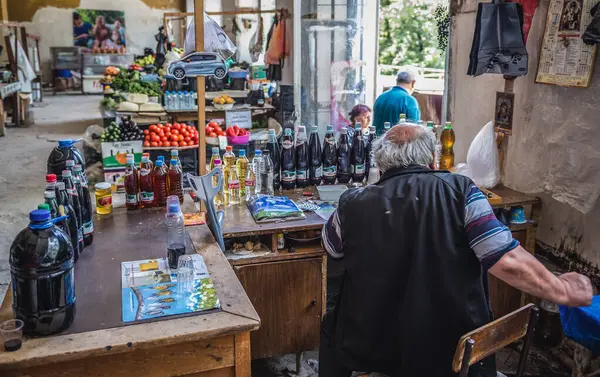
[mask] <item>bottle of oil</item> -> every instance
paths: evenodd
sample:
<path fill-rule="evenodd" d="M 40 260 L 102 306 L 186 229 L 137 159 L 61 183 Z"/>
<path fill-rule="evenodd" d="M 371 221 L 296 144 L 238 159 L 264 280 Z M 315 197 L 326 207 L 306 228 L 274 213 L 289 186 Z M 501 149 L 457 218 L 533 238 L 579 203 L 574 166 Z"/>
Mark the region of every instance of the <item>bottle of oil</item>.
<path fill-rule="evenodd" d="M 247 169 L 247 172 L 244 181 L 246 189 L 246 193 L 245 200 L 248 201 L 255 193 L 256 178 L 253 169 Z"/>
<path fill-rule="evenodd" d="M 236 157 L 232 150 L 232 146 L 227 146 L 226 151 L 223 156 L 222 163 L 223 165 L 224 183 L 225 188 L 227 188 L 229 183 L 229 178 L 230 168 L 235 166 L 235 163 Z"/>
<path fill-rule="evenodd" d="M 247 172 L 249 163 L 249 161 L 246 156 L 246 150 L 239 150 L 239 156 L 236 162 L 236 172 L 239 180 L 240 188 L 240 198 L 245 198 L 246 194 L 245 177 L 247 176 Z"/>
<path fill-rule="evenodd" d="M 229 192 L 229 204 L 231 206 L 240 204 L 240 182 L 237 175 L 236 171 L 236 167 L 232 165 L 229 168 L 229 180 L 228 184 Z"/>
<path fill-rule="evenodd" d="M 222 186 L 220 191 L 217 194 L 214 199 L 214 204 L 215 206 L 219 206 L 224 204 L 224 186 Z M 222 169 L 222 164 L 221 160 L 218 158 L 214 160 L 214 167 L 220 169 Z M 216 187 L 217 185 L 218 180 L 215 178 L 213 178 L 213 186 Z"/>
<path fill-rule="evenodd" d="M 212 150 L 212 154 L 210 162 L 210 166 L 209 172 L 213 170 L 215 166 L 214 163 L 215 160 L 220 158 L 219 148 L 217 147 L 213 147 Z"/>
<path fill-rule="evenodd" d="M 454 155 L 453 146 L 455 142 L 455 134 L 453 130 L 450 122 L 446 122 L 445 126 L 440 138 L 441 144 L 441 153 L 439 165 L 439 168 L 445 170 L 454 167 Z"/>

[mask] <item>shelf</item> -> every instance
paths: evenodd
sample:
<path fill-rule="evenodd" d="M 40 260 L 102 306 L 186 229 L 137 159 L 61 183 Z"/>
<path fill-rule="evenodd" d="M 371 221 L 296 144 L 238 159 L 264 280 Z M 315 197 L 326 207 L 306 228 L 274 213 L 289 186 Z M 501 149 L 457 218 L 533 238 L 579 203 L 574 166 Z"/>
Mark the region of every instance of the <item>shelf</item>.
<path fill-rule="evenodd" d="M 197 145 L 193 145 L 195 146 L 177 147 L 143 147 L 143 150 L 182 150 L 197 149 L 200 147 Z"/>
<path fill-rule="evenodd" d="M 225 110 L 217 109 L 213 106 L 205 106 L 205 112 L 219 112 L 234 111 L 249 110 L 253 111 L 264 110 L 275 110 L 275 107 L 271 105 L 265 104 L 263 107 L 255 106 L 240 105 L 236 106 L 229 110 Z M 194 109 L 192 110 L 166 110 L 167 114 L 173 114 L 177 115 L 184 114 L 196 114 L 198 110 Z"/>
<path fill-rule="evenodd" d="M 509 224 L 508 227 L 511 232 L 514 232 L 527 230 L 535 226 L 535 222 L 533 221 L 528 221 L 527 223 L 521 224 Z"/>

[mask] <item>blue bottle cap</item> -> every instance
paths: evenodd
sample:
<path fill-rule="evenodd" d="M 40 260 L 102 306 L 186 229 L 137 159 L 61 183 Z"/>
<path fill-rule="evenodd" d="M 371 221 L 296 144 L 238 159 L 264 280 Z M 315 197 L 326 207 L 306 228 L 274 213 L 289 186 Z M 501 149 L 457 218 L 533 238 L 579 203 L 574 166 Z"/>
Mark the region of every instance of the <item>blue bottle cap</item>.
<path fill-rule="evenodd" d="M 48 210 L 42 209 L 38 209 L 30 212 L 30 221 L 33 222 L 41 222 L 50 220 L 51 216 L 50 212 Z"/>
<path fill-rule="evenodd" d="M 170 162 L 171 165 L 177 165 L 178 163 L 177 159 L 171 159 Z"/>
<path fill-rule="evenodd" d="M 71 140 L 59 140 L 58 145 L 60 146 L 58 147 L 65 148 L 72 147 L 73 145 L 73 141 Z"/>
<path fill-rule="evenodd" d="M 174 204 L 170 204 L 168 208 L 168 213 L 178 213 L 180 211 L 180 207 L 178 203 L 172 203 Z"/>
<path fill-rule="evenodd" d="M 155 164 L 155 166 L 159 167 L 163 166 L 164 161 L 162 160 L 157 160 Z"/>
<path fill-rule="evenodd" d="M 160 155 L 162 156 L 158 156 L 157 161 L 157 162 L 160 161 L 164 161 L 164 156 Z"/>
<path fill-rule="evenodd" d="M 238 153 L 239 153 L 239 157 L 245 157 L 246 155 L 246 151 L 244 149 L 240 149 Z"/>
<path fill-rule="evenodd" d="M 260 156 L 262 155 L 262 151 L 260 150 L 256 150 L 255 152 L 255 156 Z"/>

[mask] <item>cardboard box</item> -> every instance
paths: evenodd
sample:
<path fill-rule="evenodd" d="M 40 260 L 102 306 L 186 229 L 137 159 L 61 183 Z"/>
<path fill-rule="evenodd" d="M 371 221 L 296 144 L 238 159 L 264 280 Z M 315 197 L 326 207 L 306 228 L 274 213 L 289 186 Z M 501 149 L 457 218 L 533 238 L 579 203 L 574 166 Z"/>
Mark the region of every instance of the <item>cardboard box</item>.
<path fill-rule="evenodd" d="M 101 143 L 103 166 L 105 169 L 122 168 L 126 167 L 126 160 L 127 154 L 132 153 L 134 154 L 134 160 L 137 166 L 140 164 L 143 151 L 143 141 L 125 141 L 123 142 L 105 142 Z"/>
<path fill-rule="evenodd" d="M 111 169 L 104 169 L 104 181 L 111 184 L 113 187 L 113 192 L 124 192 L 124 184 L 125 168 L 116 168 Z"/>

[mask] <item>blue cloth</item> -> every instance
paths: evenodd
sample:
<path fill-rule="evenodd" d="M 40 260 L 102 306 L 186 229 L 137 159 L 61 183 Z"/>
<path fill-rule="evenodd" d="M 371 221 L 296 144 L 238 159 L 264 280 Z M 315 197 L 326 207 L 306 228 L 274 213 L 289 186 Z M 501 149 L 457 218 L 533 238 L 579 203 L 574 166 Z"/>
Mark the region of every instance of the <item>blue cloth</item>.
<path fill-rule="evenodd" d="M 584 346 L 593 352 L 595 356 L 600 355 L 600 295 L 593 297 L 592 305 L 588 307 L 574 307 L 576 308 L 561 306 L 559 307 L 563 329 L 566 336 L 570 339 Z"/>
<path fill-rule="evenodd" d="M 373 124 L 376 128 L 378 135 L 382 133 L 385 122 L 390 122 L 392 126 L 398 123 L 400 114 L 406 114 L 408 121 L 416 122 L 420 120 L 421 116 L 419 106 L 417 100 L 408 93 L 403 87 L 396 86 L 385 92 L 378 97 L 373 107 L 374 115 Z"/>
<path fill-rule="evenodd" d="M 83 22 L 81 26 L 73 26 L 73 33 L 74 37 L 76 37 L 83 34 L 88 34 L 88 38 L 79 39 L 75 40 L 75 46 L 78 46 L 87 47 L 89 36 L 91 32 L 92 26 L 89 22 Z"/>

